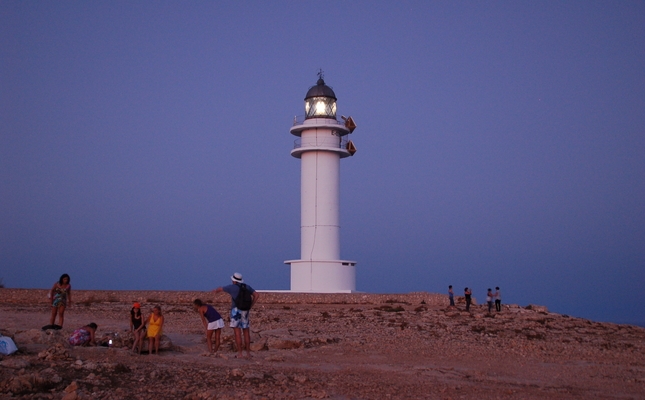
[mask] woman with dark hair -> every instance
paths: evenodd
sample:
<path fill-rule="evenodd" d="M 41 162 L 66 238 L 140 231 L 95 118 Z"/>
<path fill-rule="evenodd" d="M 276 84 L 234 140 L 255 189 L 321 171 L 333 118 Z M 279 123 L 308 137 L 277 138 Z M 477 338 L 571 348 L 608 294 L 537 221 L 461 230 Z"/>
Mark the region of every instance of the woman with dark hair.
<path fill-rule="evenodd" d="M 67 274 L 63 274 L 59 279 L 59 281 L 54 284 L 49 295 L 52 309 L 51 311 L 50 324 L 49 326 L 55 329 L 61 329 L 64 322 L 64 313 L 67 306 L 72 304 L 71 291 L 70 276 Z M 54 325 L 57 314 L 59 319 L 59 325 Z"/>
<path fill-rule="evenodd" d="M 469 311 L 471 303 L 472 299 L 471 301 L 472 292 L 467 286 L 464 290 L 464 295 L 466 303 L 466 311 Z"/>
<path fill-rule="evenodd" d="M 77 329 L 73 332 L 68 341 L 73 346 L 85 346 L 89 345 L 96 346 L 95 337 L 95 333 L 98 325 L 93 322 L 87 325 Z"/>
<path fill-rule="evenodd" d="M 142 314 L 140 308 L 140 304 L 137 302 L 135 302 L 130 312 L 130 329 L 133 334 L 134 340 L 132 351 L 136 352 L 137 347 L 140 355 L 143 345 L 143 340 L 145 333 L 145 322 Z"/>
<path fill-rule="evenodd" d="M 208 304 L 204 304 L 200 299 L 195 299 L 193 303 L 194 310 L 198 312 L 201 318 L 205 330 L 206 336 L 207 347 L 209 354 L 217 352 L 219 348 L 220 344 L 221 331 L 224 327 L 224 322 L 221 316 L 214 307 Z M 215 347 L 212 346 L 212 340 L 213 332 L 215 335 Z"/>

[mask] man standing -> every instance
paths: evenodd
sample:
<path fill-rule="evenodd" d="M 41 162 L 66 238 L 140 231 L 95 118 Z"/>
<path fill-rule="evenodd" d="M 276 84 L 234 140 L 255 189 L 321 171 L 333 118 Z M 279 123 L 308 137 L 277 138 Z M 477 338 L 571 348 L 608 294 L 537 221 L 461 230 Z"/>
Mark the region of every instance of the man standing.
<path fill-rule="evenodd" d="M 501 292 L 499 287 L 496 287 L 496 291 L 494 295 L 496 311 L 499 312 L 501 311 Z"/>
<path fill-rule="evenodd" d="M 471 303 L 471 299 L 472 293 L 471 291 L 467 286 L 464 291 L 464 293 L 466 304 L 466 311 L 469 311 Z"/>
<path fill-rule="evenodd" d="M 235 273 L 231 276 L 232 284 L 212 290 L 215 293 L 226 292 L 231 296 L 232 302 L 230 316 L 230 326 L 234 331 L 236 344 L 238 352 L 237 358 L 243 357 L 243 349 L 245 349 L 249 359 L 251 357 L 250 350 L 250 331 L 249 312 L 251 307 L 257 302 L 259 295 L 251 286 L 244 284 L 242 274 Z M 242 332 L 244 336 L 244 343 L 242 340 Z"/>
<path fill-rule="evenodd" d="M 203 304 L 200 299 L 195 299 L 193 303 L 194 310 L 199 313 L 206 332 L 207 347 L 210 354 L 214 353 L 218 351 L 220 344 L 221 329 L 224 327 L 224 322 L 220 315 L 215 308 L 207 304 Z M 215 334 L 215 348 L 212 347 L 212 338 L 214 332 Z"/>
<path fill-rule="evenodd" d="M 449 289 L 448 292 L 449 296 L 449 300 L 450 304 L 449 305 L 454 307 L 455 306 L 454 299 L 454 293 L 452 287 L 452 285 L 449 285 Z"/>

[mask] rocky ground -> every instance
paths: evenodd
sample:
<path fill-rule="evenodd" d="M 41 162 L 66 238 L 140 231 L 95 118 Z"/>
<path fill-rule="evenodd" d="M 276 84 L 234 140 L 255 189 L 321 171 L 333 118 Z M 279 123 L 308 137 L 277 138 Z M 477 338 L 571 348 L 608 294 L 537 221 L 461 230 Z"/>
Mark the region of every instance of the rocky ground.
<path fill-rule="evenodd" d="M 39 328 L 48 323 L 49 312 L 45 290 L 0 289 L 0 333 L 12 337 L 21 351 L 0 359 L 0 398 L 69 399 L 291 399 L 321 398 L 340 399 L 437 398 L 645 398 L 645 328 L 596 322 L 548 312 L 544 307 L 505 306 L 502 312 L 489 315 L 484 307 L 474 306 L 469 314 L 459 302 L 457 308 L 448 307 L 446 296 L 427 293 L 396 295 L 358 294 L 329 295 L 265 293 L 252 312 L 253 356 L 250 360 L 234 358 L 231 328 L 223 329 L 224 344 L 216 356 L 207 356 L 202 324 L 189 304 L 199 296 L 225 314 L 230 302 L 226 296 L 200 292 L 136 292 L 74 291 L 75 304 L 67 310 L 64 330 L 43 332 Z M 165 319 L 166 349 L 159 355 L 136 355 L 129 352 L 128 314 L 133 301 L 140 301 L 145 314 L 155 305 L 161 305 Z M 72 348 L 65 343 L 72 330 L 93 321 L 99 325 L 98 338 L 113 340 L 113 347 Z"/>

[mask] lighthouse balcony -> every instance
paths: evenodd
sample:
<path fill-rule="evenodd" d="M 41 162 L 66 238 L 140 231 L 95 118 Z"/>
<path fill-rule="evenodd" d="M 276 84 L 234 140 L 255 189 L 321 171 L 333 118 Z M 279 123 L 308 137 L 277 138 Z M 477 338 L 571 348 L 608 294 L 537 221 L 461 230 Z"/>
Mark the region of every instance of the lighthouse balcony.
<path fill-rule="evenodd" d="M 344 126 L 344 122 L 338 120 L 334 118 L 311 118 L 307 119 L 305 115 L 301 115 L 299 116 L 295 116 L 293 120 L 293 126 L 301 125 L 305 124 L 305 121 L 323 121 L 326 123 L 330 124 L 334 124 L 342 126 Z"/>
<path fill-rule="evenodd" d="M 333 134 L 340 137 L 349 134 L 350 130 L 345 126 L 345 122 L 337 120 L 333 118 L 313 118 L 307 119 L 303 116 L 296 116 L 293 121 L 293 125 L 290 130 L 290 133 L 296 136 L 301 136 L 302 132 L 305 130 L 313 128 L 327 128 L 331 130 Z"/>
<path fill-rule="evenodd" d="M 347 136 L 338 137 L 333 136 L 329 137 L 307 138 L 305 139 L 299 138 L 294 141 L 294 147 L 290 154 L 296 158 L 300 158 L 301 154 L 308 151 L 328 151 L 338 153 L 342 159 L 343 158 L 350 156 L 347 146 L 349 141 Z"/>
<path fill-rule="evenodd" d="M 333 137 L 317 138 L 305 139 L 299 138 L 294 141 L 294 149 L 305 147 L 314 147 L 337 148 L 346 148 L 347 144 L 349 140 L 347 136 L 336 137 L 332 136 Z"/>

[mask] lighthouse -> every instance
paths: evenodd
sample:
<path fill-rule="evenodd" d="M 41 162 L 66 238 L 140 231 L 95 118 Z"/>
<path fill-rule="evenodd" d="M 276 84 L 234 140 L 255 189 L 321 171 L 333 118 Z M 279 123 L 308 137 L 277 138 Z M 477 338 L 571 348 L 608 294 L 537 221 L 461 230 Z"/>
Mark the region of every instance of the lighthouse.
<path fill-rule="evenodd" d="M 355 261 L 340 260 L 340 235 L 339 196 L 340 160 L 352 156 L 356 150 L 348 136 L 357 127 L 351 117 L 341 117 L 342 121 L 336 118 L 336 96 L 333 90 L 325 84 L 321 70 L 317 83 L 309 89 L 304 99 L 305 113 L 304 117 L 296 117 L 289 133 L 297 137 L 291 152 L 292 156 L 301 160 L 301 250 L 300 259 L 284 261 L 291 268 L 291 291 L 300 292 L 335 293 L 345 293 L 354 292 L 356 287 Z"/>

